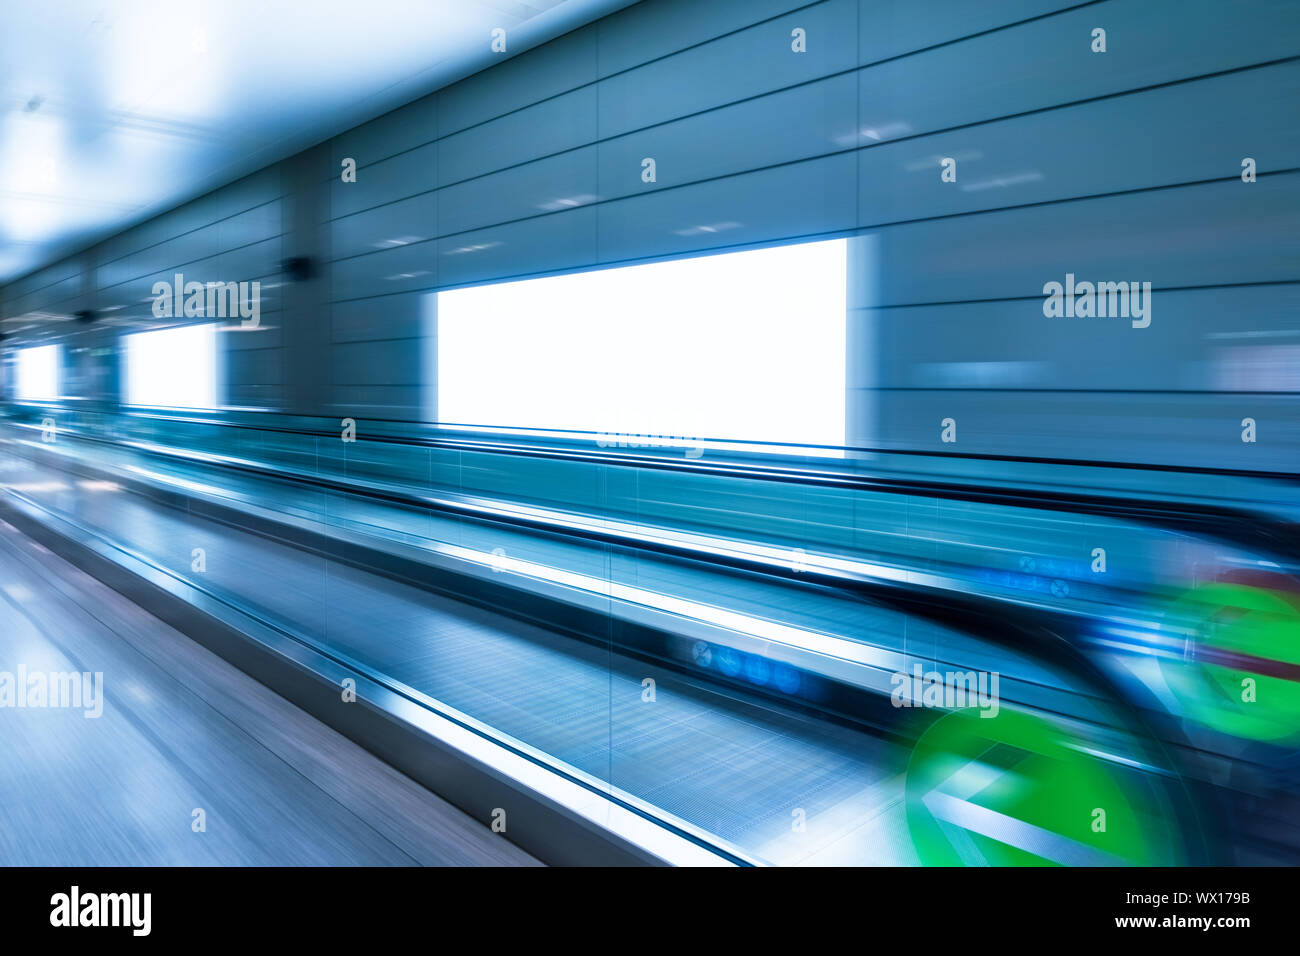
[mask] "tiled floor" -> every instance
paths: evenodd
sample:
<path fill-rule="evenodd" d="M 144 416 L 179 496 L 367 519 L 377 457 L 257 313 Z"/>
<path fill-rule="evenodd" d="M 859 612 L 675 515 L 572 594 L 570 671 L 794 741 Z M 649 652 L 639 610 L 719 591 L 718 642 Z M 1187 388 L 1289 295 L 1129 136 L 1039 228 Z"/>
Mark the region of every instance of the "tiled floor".
<path fill-rule="evenodd" d="M 0 523 L 0 672 L 102 674 L 102 714 L 84 697 L 80 707 L 5 706 L 0 712 L 0 865 L 218 865 L 533 864 L 531 857 L 218 658 L 15 531 Z"/>

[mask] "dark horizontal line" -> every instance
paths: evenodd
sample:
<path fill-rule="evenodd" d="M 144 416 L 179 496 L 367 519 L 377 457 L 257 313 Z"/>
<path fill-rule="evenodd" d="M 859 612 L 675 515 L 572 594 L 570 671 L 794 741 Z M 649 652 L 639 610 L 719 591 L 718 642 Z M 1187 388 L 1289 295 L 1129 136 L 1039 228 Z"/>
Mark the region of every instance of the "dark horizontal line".
<path fill-rule="evenodd" d="M 733 459 L 691 462 L 606 451 L 591 451 L 535 444 L 497 436 L 489 432 L 457 436 L 405 436 L 369 434 L 364 441 L 378 444 L 477 450 L 510 455 L 588 461 L 678 471 L 729 474 L 836 485 L 852 484 L 870 479 L 905 482 L 912 479 L 895 479 L 879 473 L 866 474 L 854 471 L 815 471 L 787 464 L 751 464 Z M 742 445 L 759 444 L 769 448 L 792 449 L 792 455 L 809 448 L 842 450 L 849 453 L 1053 465 L 1090 468 L 1109 468 L 1270 479 L 1300 484 L 1300 474 L 1250 469 L 1151 463 L 1102 459 L 1079 459 L 857 445 L 835 446 L 768 442 L 700 436 L 700 441 Z M 164 422 L 176 421 L 227 429 L 266 431 L 310 437 L 337 438 L 337 431 L 237 421 L 134 412 L 131 417 Z M 412 422 L 402 419 L 370 419 L 376 422 L 409 428 Z M 299 417 L 277 410 L 270 413 L 273 417 L 290 418 Z M 946 476 L 935 476 L 936 482 Z"/>
<path fill-rule="evenodd" d="M 575 273 L 642 263 L 778 245 L 797 242 L 836 238 L 851 238 L 866 231 L 855 229 L 793 235 L 776 240 L 763 240 L 691 251 L 687 256 L 670 253 L 653 256 L 589 262 L 557 269 L 549 269 L 495 276 L 488 279 L 474 279 L 461 282 L 370 293 L 365 295 L 332 299 L 331 304 L 359 302 L 399 295 L 422 294 L 499 282 L 519 281 L 523 279 Z M 1041 294 L 1034 295 L 890 304 L 850 307 L 847 312 L 966 305 L 986 303 L 1041 301 Z M 1224 283 L 1189 286 L 1169 286 L 1153 288 L 1153 292 L 1186 292 L 1274 286 L 1300 285 L 1298 280 L 1267 280 L 1238 283 Z"/>
<path fill-rule="evenodd" d="M 1032 295 L 945 300 L 935 300 L 912 303 L 897 303 L 852 307 L 847 311 L 877 311 L 891 309 L 903 309 L 984 304 L 992 304 L 1008 302 L 1041 301 L 1043 297 L 1040 293 Z M 1232 283 L 1215 283 L 1199 285 L 1167 286 L 1153 286 L 1152 292 L 1189 292 L 1277 286 L 1287 286 L 1300 285 L 1300 279 L 1280 279 Z M 1073 321 L 1090 321 L 1087 317 Z M 1059 321 L 1072 321 L 1063 318 Z"/>
<path fill-rule="evenodd" d="M 649 469 L 923 496 L 961 501 L 1055 511 L 1064 510 L 1139 522 L 1176 530 L 1193 530 L 1199 534 L 1297 556 L 1297 543 L 1287 522 L 1253 510 L 1247 503 L 1227 505 L 1202 502 L 1170 501 L 1155 497 L 1137 497 L 1121 492 L 1059 491 L 956 480 L 940 476 L 906 478 L 879 474 L 837 474 L 728 463 L 703 464 L 655 459 L 636 461 L 617 455 L 490 447 L 477 449 L 531 458 L 576 459 L 597 463 L 632 464 Z M 368 497 L 475 518 L 483 516 L 473 509 L 454 502 L 433 503 L 417 491 L 403 488 L 356 487 L 344 476 L 300 472 L 280 467 L 266 468 L 253 463 L 219 462 L 214 467 L 329 489 L 364 493 Z M 524 515 L 489 517 L 489 521 L 550 532 L 558 530 L 547 523 Z M 620 539 L 606 530 L 567 528 L 558 533 L 578 538 L 618 544 Z M 937 453 L 941 457 L 1070 464 L 1064 459 Z M 1180 466 L 1134 466 L 1153 471 L 1194 471 L 1199 474 L 1244 474 L 1253 477 L 1280 477 L 1225 469 L 1190 469 Z M 642 544 L 646 549 L 671 554 L 686 553 L 680 544 Z M 144 452 L 152 456 L 190 458 L 188 451 L 162 448 Z M 82 434 L 88 441 L 112 445 L 114 440 Z M 1111 463 L 1083 462 L 1092 466 L 1127 467 Z M 455 448 L 455 441 L 437 444 Z M 1296 475 L 1279 476 L 1295 481 Z"/>

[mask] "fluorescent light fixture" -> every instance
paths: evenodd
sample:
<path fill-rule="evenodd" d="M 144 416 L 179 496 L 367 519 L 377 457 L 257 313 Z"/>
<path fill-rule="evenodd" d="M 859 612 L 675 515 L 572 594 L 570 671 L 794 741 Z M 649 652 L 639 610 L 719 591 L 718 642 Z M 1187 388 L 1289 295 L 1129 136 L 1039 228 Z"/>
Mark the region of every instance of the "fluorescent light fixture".
<path fill-rule="evenodd" d="M 613 435 L 670 436 L 803 444 L 843 445 L 845 437 L 846 240 L 828 240 L 437 292 L 437 416 L 440 423 L 588 431 Z"/>
<path fill-rule="evenodd" d="M 24 348 L 17 351 L 16 398 L 20 401 L 44 402 L 57 400 L 59 388 L 60 345 L 51 345 Z"/>
<path fill-rule="evenodd" d="M 204 323 L 130 334 L 124 337 L 126 366 L 126 405 L 170 408 L 211 409 L 216 407 L 216 323 Z"/>

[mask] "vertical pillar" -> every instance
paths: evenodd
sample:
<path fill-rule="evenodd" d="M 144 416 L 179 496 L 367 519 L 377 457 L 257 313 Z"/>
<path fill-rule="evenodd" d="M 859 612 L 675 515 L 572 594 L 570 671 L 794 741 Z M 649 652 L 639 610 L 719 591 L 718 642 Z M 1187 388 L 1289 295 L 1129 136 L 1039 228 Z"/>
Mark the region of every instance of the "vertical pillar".
<path fill-rule="evenodd" d="M 329 145 L 325 144 L 305 151 L 284 161 L 281 172 L 283 229 L 281 274 L 284 395 L 285 410 L 296 415 L 324 415 L 330 400 L 331 371 L 330 367 L 331 307 L 328 284 L 329 266 L 329 193 L 325 173 L 330 167 Z"/>

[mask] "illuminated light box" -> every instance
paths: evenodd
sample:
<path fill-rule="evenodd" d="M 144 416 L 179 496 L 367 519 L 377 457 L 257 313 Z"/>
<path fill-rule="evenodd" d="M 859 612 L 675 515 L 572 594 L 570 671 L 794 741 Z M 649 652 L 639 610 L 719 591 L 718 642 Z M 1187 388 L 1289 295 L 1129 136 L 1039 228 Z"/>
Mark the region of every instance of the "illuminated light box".
<path fill-rule="evenodd" d="M 216 377 L 216 324 L 204 323 L 130 334 L 124 337 L 126 382 L 125 403 L 129 405 L 166 408 L 212 409 L 216 407 L 217 394 Z"/>
<path fill-rule="evenodd" d="M 759 442 L 843 445 L 845 430 L 846 240 L 828 240 L 437 292 L 437 419 L 444 424 L 568 430 L 619 435 L 663 435 Z"/>
<path fill-rule="evenodd" d="M 56 344 L 19 349 L 16 354 L 16 370 L 15 395 L 18 400 L 35 402 L 54 401 L 59 397 L 59 379 L 60 347 Z"/>

